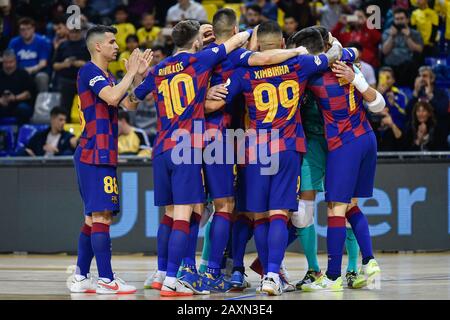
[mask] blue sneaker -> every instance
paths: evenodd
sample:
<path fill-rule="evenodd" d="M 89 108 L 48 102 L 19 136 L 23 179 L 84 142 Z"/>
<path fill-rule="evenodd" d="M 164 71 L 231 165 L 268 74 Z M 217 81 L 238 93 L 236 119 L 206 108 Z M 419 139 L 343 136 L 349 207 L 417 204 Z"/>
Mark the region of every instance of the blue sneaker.
<path fill-rule="evenodd" d="M 197 295 L 206 295 L 210 294 L 210 292 L 208 288 L 205 284 L 203 278 L 189 268 L 183 268 L 180 273 L 180 275 L 179 279 L 183 284 L 189 288 Z"/>
<path fill-rule="evenodd" d="M 230 281 L 233 287 L 236 288 L 241 289 L 245 289 L 250 287 L 250 283 L 246 280 L 245 274 L 243 274 L 239 271 L 235 271 L 232 275 Z"/>
<path fill-rule="evenodd" d="M 214 277 L 213 275 L 209 273 L 205 273 L 203 277 L 203 283 L 208 287 L 211 292 L 216 292 L 225 293 L 230 291 L 233 287 L 233 285 L 228 281 L 224 279 L 224 275 L 219 275 L 218 277 Z"/>

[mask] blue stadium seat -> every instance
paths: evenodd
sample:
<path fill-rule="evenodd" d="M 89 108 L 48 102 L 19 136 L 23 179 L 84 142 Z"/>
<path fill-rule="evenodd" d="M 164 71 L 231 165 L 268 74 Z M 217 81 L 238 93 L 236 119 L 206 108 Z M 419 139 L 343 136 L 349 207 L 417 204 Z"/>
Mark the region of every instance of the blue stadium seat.
<path fill-rule="evenodd" d="M 20 152 L 36 132 L 47 129 L 49 125 L 39 125 L 27 124 L 22 126 L 19 130 L 17 138 L 17 143 L 15 148 L 15 152 L 16 154 Z"/>
<path fill-rule="evenodd" d="M 14 151 L 14 129 L 15 127 L 11 125 L 4 125 L 0 126 L 0 157 L 4 157 L 6 156 L 13 155 Z"/>

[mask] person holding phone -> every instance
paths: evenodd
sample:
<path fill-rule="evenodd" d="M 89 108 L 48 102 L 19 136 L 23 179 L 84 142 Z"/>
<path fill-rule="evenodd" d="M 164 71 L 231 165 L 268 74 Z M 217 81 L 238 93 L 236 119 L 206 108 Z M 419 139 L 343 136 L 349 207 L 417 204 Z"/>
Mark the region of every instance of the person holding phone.
<path fill-rule="evenodd" d="M 408 11 L 403 8 L 396 8 L 393 13 L 394 15 L 394 22 L 390 29 L 388 29 L 383 33 L 382 40 L 382 52 L 384 56 L 384 60 L 383 63 L 393 69 L 398 85 L 412 87 L 414 82 L 413 82 L 417 72 L 419 59 L 423 49 L 423 42 L 421 34 L 416 30 L 409 27 L 409 18 Z"/>

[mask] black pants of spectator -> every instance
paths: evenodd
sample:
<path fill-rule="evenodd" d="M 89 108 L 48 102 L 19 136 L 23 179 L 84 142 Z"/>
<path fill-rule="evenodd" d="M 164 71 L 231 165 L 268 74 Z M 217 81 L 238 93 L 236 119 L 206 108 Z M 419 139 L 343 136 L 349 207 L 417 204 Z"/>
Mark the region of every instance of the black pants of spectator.
<path fill-rule="evenodd" d="M 397 66 L 391 66 L 394 71 L 396 82 L 396 86 L 403 87 L 408 87 L 413 88 L 414 86 L 415 79 L 418 73 L 419 63 L 416 61 L 410 61 Z"/>
<path fill-rule="evenodd" d="M 72 107 L 74 97 L 77 93 L 77 91 L 76 80 L 59 77 L 57 80 L 58 86 L 58 90 L 61 94 L 61 100 L 60 107 L 64 109 L 66 111 L 68 122 L 70 122 L 71 109 Z"/>
<path fill-rule="evenodd" d="M 19 125 L 22 125 L 28 123 L 33 114 L 34 109 L 33 108 L 31 104 L 25 102 L 21 102 L 19 103 L 7 106 L 6 107 L 0 106 L 0 118 L 7 117 L 15 117 Z"/>

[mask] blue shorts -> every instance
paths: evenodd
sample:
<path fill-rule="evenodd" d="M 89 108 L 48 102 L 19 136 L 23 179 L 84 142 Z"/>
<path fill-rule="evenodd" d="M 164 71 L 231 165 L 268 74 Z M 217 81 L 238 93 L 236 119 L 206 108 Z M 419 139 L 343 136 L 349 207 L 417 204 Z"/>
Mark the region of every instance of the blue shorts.
<path fill-rule="evenodd" d="M 377 145 L 375 136 L 373 132 L 369 132 L 328 153 L 325 181 L 325 201 L 331 202 L 351 203 L 351 198 L 367 198 L 372 197 L 373 193 L 377 156 Z"/>
<path fill-rule="evenodd" d="M 156 156 L 153 160 L 154 197 L 156 206 L 178 205 L 187 204 L 203 204 L 205 201 L 205 194 L 202 169 L 202 164 L 194 164 L 193 160 L 190 164 L 186 163 L 176 164 L 171 159 L 172 150 L 169 150 Z M 201 149 L 197 149 L 195 152 L 201 152 Z"/>
<path fill-rule="evenodd" d="M 226 154 L 226 145 L 227 144 L 223 143 L 224 149 L 223 155 L 217 157 L 218 162 L 223 162 L 221 163 L 213 163 L 209 164 L 205 163 L 203 164 L 203 168 L 205 176 L 206 188 L 210 198 L 216 199 L 235 196 L 235 186 L 234 188 L 235 180 L 234 163 L 226 163 L 232 161 L 227 161 Z M 214 157 L 216 156 L 213 151 L 210 156 Z"/>
<path fill-rule="evenodd" d="M 267 168 L 271 165 L 253 164 L 248 164 L 239 171 L 237 205 L 239 212 L 265 212 L 271 210 L 285 210 L 294 211 L 298 209 L 298 204 L 297 197 L 300 187 L 301 161 L 301 154 L 295 151 L 284 151 L 279 153 L 279 162 L 278 173 L 271 175 L 261 175 L 261 168 Z"/>
<path fill-rule="evenodd" d="M 104 165 L 93 165 L 82 163 L 80 160 L 80 149 L 78 148 L 74 156 L 74 161 L 80 193 L 84 206 L 84 214 L 87 216 L 92 216 L 92 212 L 98 212 L 111 211 L 115 216 L 120 210 L 120 206 L 119 191 L 116 167 Z"/>

